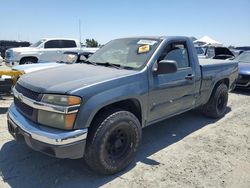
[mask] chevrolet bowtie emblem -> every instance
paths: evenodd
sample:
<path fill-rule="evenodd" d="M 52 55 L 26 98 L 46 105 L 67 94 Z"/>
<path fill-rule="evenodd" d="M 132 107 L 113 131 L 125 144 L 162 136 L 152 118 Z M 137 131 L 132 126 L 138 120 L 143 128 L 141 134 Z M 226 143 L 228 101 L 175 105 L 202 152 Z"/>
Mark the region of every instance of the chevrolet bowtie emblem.
<path fill-rule="evenodd" d="M 24 98 L 23 94 L 19 93 L 18 96 L 18 100 L 19 98 L 20 102 L 23 102 L 23 98 Z"/>

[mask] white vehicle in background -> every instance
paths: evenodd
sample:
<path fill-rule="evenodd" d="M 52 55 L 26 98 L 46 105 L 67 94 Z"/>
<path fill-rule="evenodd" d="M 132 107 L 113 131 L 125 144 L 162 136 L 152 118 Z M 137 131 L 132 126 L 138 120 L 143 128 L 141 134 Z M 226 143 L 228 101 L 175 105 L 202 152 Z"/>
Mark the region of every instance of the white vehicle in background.
<path fill-rule="evenodd" d="M 25 74 L 41 70 L 51 68 L 68 65 L 79 63 L 88 63 L 84 61 L 94 53 L 90 51 L 85 51 L 80 53 L 74 52 L 68 51 L 70 52 L 66 52 L 61 56 L 60 61 L 54 62 L 41 63 L 33 64 L 29 64 L 13 66 L 12 69 L 12 70 L 16 71 L 20 71 L 24 73 L 22 74 Z"/>
<path fill-rule="evenodd" d="M 89 64 L 90 62 L 87 61 L 87 58 L 91 56 L 94 52 L 84 50 L 86 51 L 80 52 L 82 53 L 74 52 L 65 52 L 62 56 L 60 60 L 61 61 L 53 62 L 41 63 L 12 66 L 10 70 L 6 71 L 9 73 L 7 75 L 3 74 L 0 69 L 0 93 L 10 93 L 11 91 L 12 86 L 15 85 L 15 84 L 17 80 L 21 75 L 30 73 L 46 69 L 69 65 L 79 63 L 85 63 Z M 14 72 L 20 72 L 17 74 L 15 73 L 15 76 L 6 76 L 11 74 L 14 75 Z"/>
<path fill-rule="evenodd" d="M 3 59 L 0 53 L 0 66 L 1 66 L 3 62 Z"/>
<path fill-rule="evenodd" d="M 82 51 L 81 45 L 79 41 L 75 39 L 59 38 L 50 38 L 45 39 L 42 39 L 28 47 L 11 48 L 7 50 L 6 49 L 5 58 L 6 65 L 10 66 L 18 64 L 28 64 L 40 62 L 49 62 L 56 61 L 60 60 L 63 53 L 67 51 L 80 52 Z"/>
<path fill-rule="evenodd" d="M 205 59 L 206 58 L 205 53 L 205 49 L 200 46 L 195 46 L 195 48 L 199 59 L 200 58 Z"/>

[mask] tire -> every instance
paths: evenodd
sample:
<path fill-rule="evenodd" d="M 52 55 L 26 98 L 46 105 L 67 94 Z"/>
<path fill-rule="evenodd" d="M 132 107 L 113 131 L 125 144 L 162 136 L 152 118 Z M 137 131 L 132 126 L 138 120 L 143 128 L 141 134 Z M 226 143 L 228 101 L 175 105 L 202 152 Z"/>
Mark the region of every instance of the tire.
<path fill-rule="evenodd" d="M 37 63 L 37 59 L 36 58 L 28 57 L 29 58 L 24 58 L 20 61 L 20 65 L 26 64 L 30 64 Z"/>
<path fill-rule="evenodd" d="M 213 118 L 219 118 L 224 116 L 226 112 L 228 99 L 228 90 L 227 86 L 223 83 L 222 83 L 214 90 L 209 100 L 203 107 L 203 113 L 207 116 Z"/>
<path fill-rule="evenodd" d="M 112 111 L 104 113 L 98 116 L 94 121 L 89 130 L 87 141 L 87 144 L 84 157 L 86 162 L 90 168 L 98 173 L 103 174 L 114 174 L 122 170 L 128 166 L 133 160 L 135 156 L 139 146 L 141 139 L 141 126 L 139 120 L 131 113 L 127 111 L 117 110 L 112 110 Z"/>

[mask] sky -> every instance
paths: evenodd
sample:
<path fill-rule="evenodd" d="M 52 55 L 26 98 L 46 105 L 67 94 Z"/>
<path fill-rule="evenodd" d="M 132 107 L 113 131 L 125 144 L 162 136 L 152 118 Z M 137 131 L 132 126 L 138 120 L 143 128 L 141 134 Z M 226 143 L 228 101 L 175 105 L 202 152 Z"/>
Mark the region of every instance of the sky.
<path fill-rule="evenodd" d="M 103 1 L 99 0 L 0 0 L 0 40 L 26 40 L 34 42 L 42 38 L 49 37 L 80 38 L 79 29 L 79 19 L 81 23 L 81 37 L 83 42 L 87 38 L 93 38 L 103 45 L 110 40 L 117 38 L 133 36 L 153 36 L 157 35 L 172 36 L 180 35 L 185 36 L 192 36 L 199 38 L 206 35 L 226 45 L 232 45 L 237 46 L 250 45 L 250 0 L 153 0 L 107 0 Z"/>

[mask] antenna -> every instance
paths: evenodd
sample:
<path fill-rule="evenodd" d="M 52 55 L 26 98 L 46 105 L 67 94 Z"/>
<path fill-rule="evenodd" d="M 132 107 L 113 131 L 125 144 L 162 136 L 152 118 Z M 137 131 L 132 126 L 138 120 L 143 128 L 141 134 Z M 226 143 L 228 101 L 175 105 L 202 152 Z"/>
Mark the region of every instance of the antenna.
<path fill-rule="evenodd" d="M 79 40 L 81 44 L 81 20 L 79 18 Z"/>

